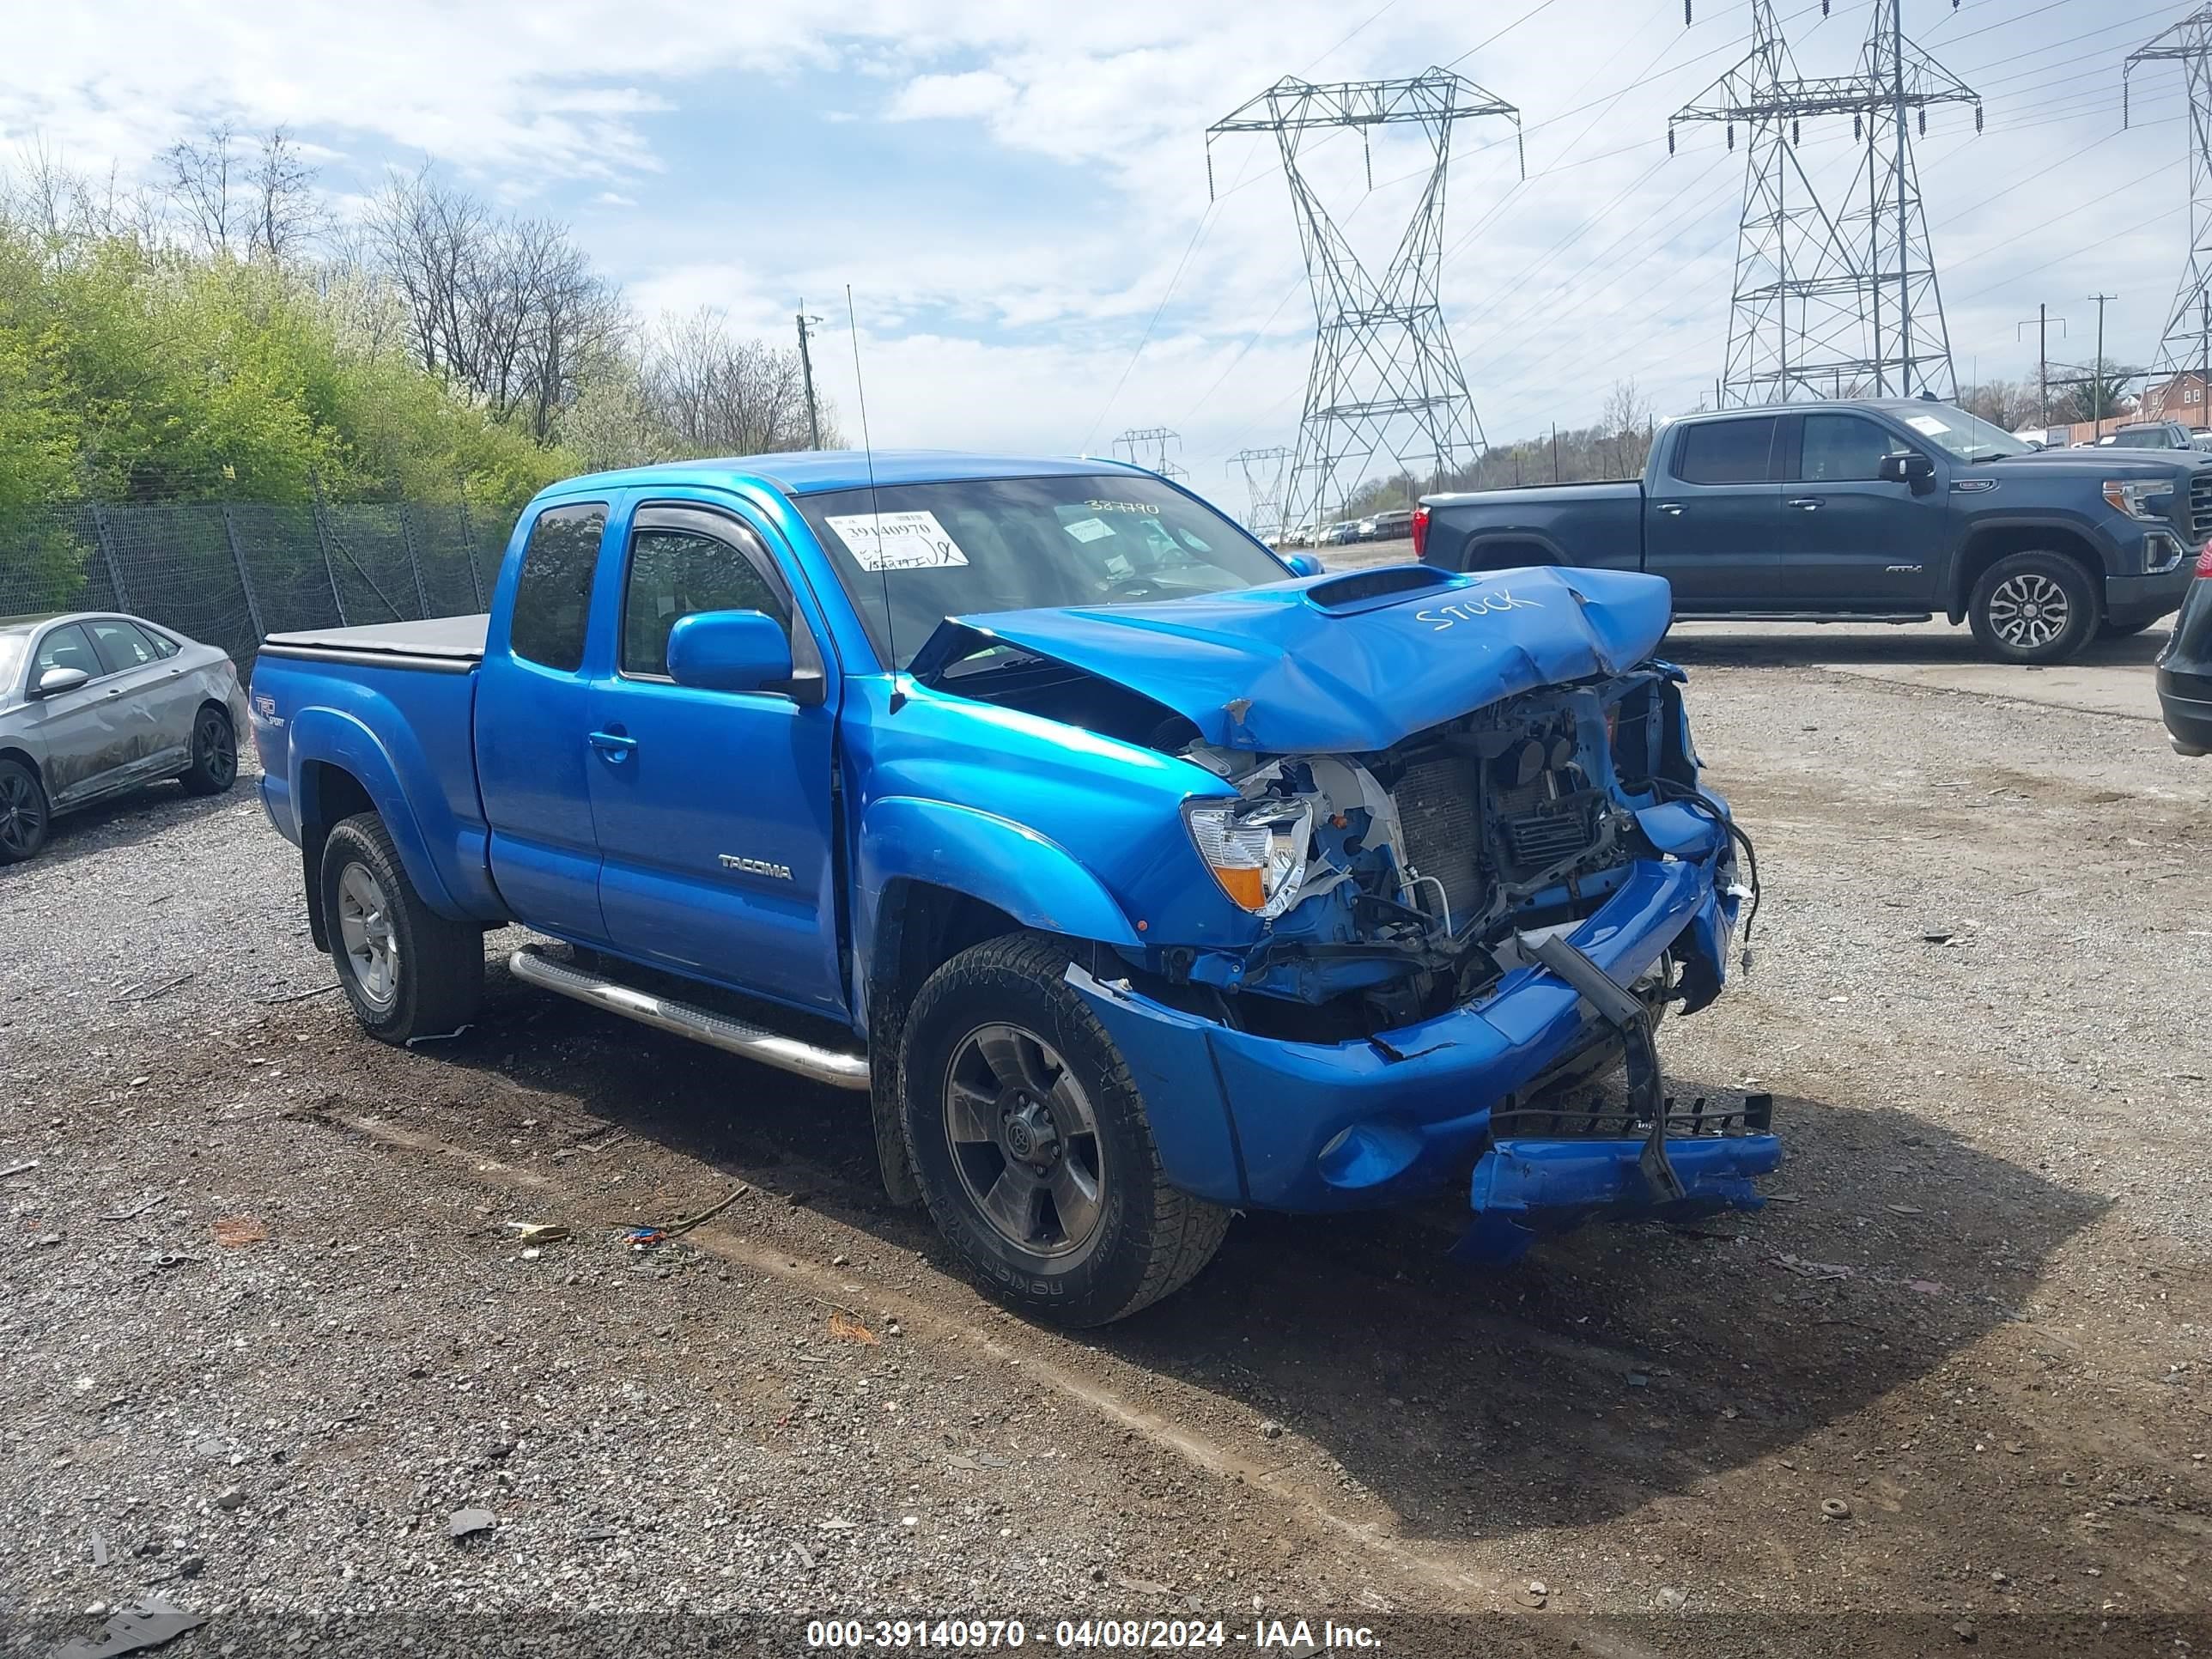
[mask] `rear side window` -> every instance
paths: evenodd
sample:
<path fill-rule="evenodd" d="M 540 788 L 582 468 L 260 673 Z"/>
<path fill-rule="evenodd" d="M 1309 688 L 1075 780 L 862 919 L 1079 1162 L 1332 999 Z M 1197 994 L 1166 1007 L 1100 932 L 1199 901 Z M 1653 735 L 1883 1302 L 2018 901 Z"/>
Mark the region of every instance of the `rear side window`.
<path fill-rule="evenodd" d="M 1768 482 L 1771 477 L 1770 459 L 1778 421 L 1771 416 L 1705 422 L 1685 428 L 1673 471 L 1681 482 L 1701 484 L 1725 484 Z"/>
<path fill-rule="evenodd" d="M 516 655 L 553 669 L 574 672 L 582 665 L 592 585 L 607 516 L 606 503 L 586 503 L 550 508 L 541 513 L 531 531 L 516 590 L 510 633 L 511 647 Z"/>
<path fill-rule="evenodd" d="M 151 664 L 160 659 L 160 653 L 146 634 L 133 623 L 115 619 L 100 619 L 87 623 L 107 671 L 119 672 Z"/>

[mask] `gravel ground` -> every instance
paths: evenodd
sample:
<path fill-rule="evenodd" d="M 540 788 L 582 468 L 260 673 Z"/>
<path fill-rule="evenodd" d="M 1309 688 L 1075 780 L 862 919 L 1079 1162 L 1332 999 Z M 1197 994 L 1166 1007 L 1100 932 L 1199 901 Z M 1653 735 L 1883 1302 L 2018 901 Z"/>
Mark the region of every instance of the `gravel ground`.
<path fill-rule="evenodd" d="M 1590 1231 L 1490 1277 L 1441 1262 L 1451 1209 L 1323 1222 L 1249 1217 L 1189 1290 L 1133 1322 L 1072 1339 L 1006 1318 L 954 1277 L 925 1225 L 878 1202 L 854 1102 L 532 994 L 497 971 L 481 1024 L 453 1041 L 395 1053 L 356 1032 L 304 934 L 295 860 L 246 792 L 207 803 L 165 788 L 63 826 L 39 862 L 0 872 L 0 1643 L 35 1654 L 149 1589 L 212 1619 L 164 1653 L 804 1650 L 809 1617 L 1019 1616 L 1043 1645 L 1058 1618 L 1120 1614 L 1223 1618 L 1225 1645 L 1253 1647 L 1256 1618 L 1370 1626 L 1387 1653 L 1826 1653 L 2204 1651 L 2212 1491 L 2205 1389 L 2212 1318 L 2212 927 L 2202 902 L 2212 772 L 2175 761 L 2152 724 L 1821 672 L 1775 644 L 1703 631 L 1683 640 L 1702 750 L 1757 841 L 1767 889 L 1752 977 L 1662 1039 L 1677 1092 L 1773 1090 L 1790 1152 L 1765 1212 L 1687 1229 Z M 678 1241 L 637 1251 L 620 1227 L 692 1215 L 735 1193 L 730 1206 Z M 569 1238 L 528 1246 L 510 1223 L 559 1223 Z M 471 1508 L 492 1524 L 455 1540 L 448 1518 Z"/>

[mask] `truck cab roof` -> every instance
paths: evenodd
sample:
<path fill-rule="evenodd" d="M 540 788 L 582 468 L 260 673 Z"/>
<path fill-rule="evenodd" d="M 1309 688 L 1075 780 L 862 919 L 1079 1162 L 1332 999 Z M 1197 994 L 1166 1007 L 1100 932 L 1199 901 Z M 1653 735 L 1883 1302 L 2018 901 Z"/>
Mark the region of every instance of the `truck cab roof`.
<path fill-rule="evenodd" d="M 885 486 L 976 479 L 1090 475 L 1103 471 L 1145 474 L 1146 470 L 1117 459 L 1095 457 L 1048 458 L 924 449 L 890 449 L 872 453 L 862 450 L 807 451 L 662 463 L 571 478 L 553 488 L 560 495 L 611 489 L 684 483 L 700 484 L 760 483 L 793 496 L 867 487 L 871 483 Z"/>

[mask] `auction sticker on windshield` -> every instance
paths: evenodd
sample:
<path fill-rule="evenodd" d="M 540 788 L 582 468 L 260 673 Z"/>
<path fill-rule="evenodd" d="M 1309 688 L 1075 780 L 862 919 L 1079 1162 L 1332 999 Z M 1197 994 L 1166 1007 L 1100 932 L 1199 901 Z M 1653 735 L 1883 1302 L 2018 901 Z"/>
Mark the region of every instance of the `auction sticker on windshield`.
<path fill-rule="evenodd" d="M 862 569 L 871 573 L 896 570 L 966 567 L 970 561 L 932 512 L 926 509 L 827 516 L 825 520 L 852 552 Z"/>
<path fill-rule="evenodd" d="M 1923 434 L 1932 437 L 1952 429 L 1947 423 L 1935 417 L 1923 415 L 1917 415 L 1905 417 L 1905 423 Z"/>

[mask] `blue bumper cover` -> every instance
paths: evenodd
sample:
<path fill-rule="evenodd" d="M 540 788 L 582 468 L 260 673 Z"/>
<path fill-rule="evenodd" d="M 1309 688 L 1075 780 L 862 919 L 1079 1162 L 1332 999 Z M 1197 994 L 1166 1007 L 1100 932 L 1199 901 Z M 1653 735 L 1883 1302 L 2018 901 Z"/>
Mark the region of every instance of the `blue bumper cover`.
<path fill-rule="evenodd" d="M 1539 964 L 1510 970 L 1480 1000 L 1370 1041 L 1315 1045 L 1266 1038 L 1171 1008 L 1121 983 L 1105 984 L 1075 967 L 1067 977 L 1115 1041 L 1151 1106 L 1152 1126 L 1168 1177 L 1177 1186 L 1225 1205 L 1321 1212 L 1370 1206 L 1437 1190 L 1474 1163 L 1474 1209 L 1516 1232 L 1570 1225 L 1602 1212 L 1675 1213 L 1759 1204 L 1748 1178 L 1777 1167 L 1779 1143 L 1771 1135 L 1668 1139 L 1666 1149 L 1686 1191 L 1663 1206 L 1646 1187 L 1637 1162 L 1644 1143 L 1569 1139 L 1488 1143 L 1492 1110 L 1609 1030 L 1574 988 Z M 1651 823 L 1681 850 L 1635 861 L 1607 902 L 1566 936 L 1570 944 L 1621 986 L 1633 982 L 1671 946 L 1718 976 L 1734 932 L 1737 900 L 1715 886 L 1718 848 L 1698 846 L 1706 830 L 1667 821 Z"/>

